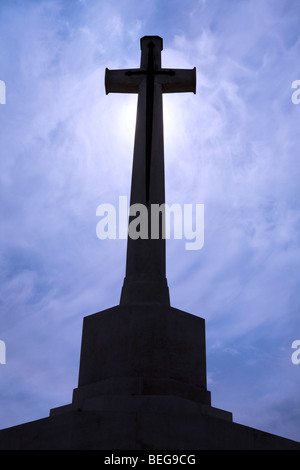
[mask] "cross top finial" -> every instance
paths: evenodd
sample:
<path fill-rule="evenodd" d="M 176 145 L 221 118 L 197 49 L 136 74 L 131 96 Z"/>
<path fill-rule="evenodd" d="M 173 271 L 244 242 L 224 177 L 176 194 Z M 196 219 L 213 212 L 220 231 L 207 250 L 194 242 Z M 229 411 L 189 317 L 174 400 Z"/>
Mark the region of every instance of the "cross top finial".
<path fill-rule="evenodd" d="M 161 68 L 161 52 L 163 49 L 163 41 L 161 37 L 157 36 L 145 36 L 141 38 L 140 43 L 142 53 L 141 54 L 141 68 L 147 68 L 148 62 L 148 58 L 149 50 L 152 46 L 154 64 L 155 68 Z"/>
<path fill-rule="evenodd" d="M 140 40 L 141 49 L 143 48 L 143 44 L 146 43 L 146 44 L 151 41 L 156 41 L 160 43 L 160 49 L 163 50 L 163 39 L 159 36 L 155 35 L 149 36 L 151 35 L 144 35 Z"/>

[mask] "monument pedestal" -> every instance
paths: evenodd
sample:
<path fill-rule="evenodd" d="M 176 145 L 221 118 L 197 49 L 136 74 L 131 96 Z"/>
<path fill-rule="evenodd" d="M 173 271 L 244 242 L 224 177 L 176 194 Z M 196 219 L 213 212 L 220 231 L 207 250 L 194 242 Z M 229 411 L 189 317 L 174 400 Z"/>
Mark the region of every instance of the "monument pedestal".
<path fill-rule="evenodd" d="M 83 329 L 78 388 L 74 389 L 72 404 L 51 410 L 51 416 L 70 410 L 95 410 L 103 412 L 136 412 L 140 410 L 155 410 L 160 412 L 193 407 L 222 418 L 231 419 L 231 413 L 212 409 L 210 393 L 207 389 L 206 374 L 205 325 L 203 319 L 169 306 L 162 306 L 158 304 L 135 304 L 133 305 L 122 305 L 85 317 Z"/>
<path fill-rule="evenodd" d="M 120 305 L 84 318 L 78 387 L 74 394 L 74 399 L 82 395 L 81 390 L 95 388 L 98 394 L 137 395 L 174 395 L 210 405 L 210 394 L 207 390 L 206 375 L 205 324 L 203 319 L 169 306 L 162 306 L 158 304 L 135 304 L 133 305 Z"/>
<path fill-rule="evenodd" d="M 70 404 L 52 409 L 48 417 L 0 431 L 0 449 L 5 450 L 127 450 L 169 451 L 204 450 L 300 450 L 299 443 L 234 423 L 231 413 L 211 406 L 210 393 L 207 389 L 206 378 L 205 323 L 203 319 L 171 307 L 151 304 L 117 306 L 84 318 L 78 387 L 73 390 L 73 398 Z"/>

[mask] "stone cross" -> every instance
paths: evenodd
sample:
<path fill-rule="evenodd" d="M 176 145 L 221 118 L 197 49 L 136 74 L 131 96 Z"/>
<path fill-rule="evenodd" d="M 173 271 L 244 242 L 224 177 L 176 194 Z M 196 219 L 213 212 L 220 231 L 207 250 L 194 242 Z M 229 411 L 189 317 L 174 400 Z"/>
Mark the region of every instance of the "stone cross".
<path fill-rule="evenodd" d="M 169 304 L 169 293 L 166 278 L 165 255 L 165 239 L 161 235 L 164 231 L 164 216 L 161 217 L 160 235 L 156 238 L 151 238 L 151 207 L 155 204 L 160 206 L 165 203 L 164 159 L 162 93 L 196 92 L 196 68 L 187 70 L 183 69 L 165 69 L 161 67 L 161 52 L 163 48 L 162 38 L 155 36 L 144 36 L 141 40 L 141 60 L 139 69 L 112 70 L 106 69 L 105 78 L 106 93 L 137 93 L 138 99 L 131 188 L 130 206 L 141 204 L 148 208 L 149 234 L 148 238 L 141 238 L 133 239 L 128 235 L 126 273 L 120 301 L 121 304 L 140 303 L 150 303 Z"/>

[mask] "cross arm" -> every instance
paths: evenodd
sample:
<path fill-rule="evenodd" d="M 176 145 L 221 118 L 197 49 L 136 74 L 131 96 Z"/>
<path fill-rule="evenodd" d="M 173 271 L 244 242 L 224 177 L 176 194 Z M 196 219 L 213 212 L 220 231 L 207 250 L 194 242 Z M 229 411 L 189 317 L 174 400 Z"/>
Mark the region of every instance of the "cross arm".
<path fill-rule="evenodd" d="M 105 86 L 106 94 L 111 93 L 138 93 L 139 85 L 145 73 L 140 70 L 142 69 L 137 69 L 123 70 L 125 69 L 117 70 L 110 70 L 106 67 L 105 74 Z"/>
<path fill-rule="evenodd" d="M 161 69 L 157 74 L 156 80 L 162 84 L 162 93 L 173 93 L 188 92 L 192 92 L 196 95 L 196 66 L 192 69 L 171 69 L 172 73 L 165 72 L 165 69 Z"/>
<path fill-rule="evenodd" d="M 162 92 L 165 93 L 191 92 L 196 93 L 196 67 L 192 69 L 160 69 L 155 71 L 156 81 L 162 84 Z M 106 67 L 105 74 L 105 86 L 106 94 L 111 93 L 138 93 L 140 83 L 147 73 L 144 69 L 132 69 L 110 70 Z"/>

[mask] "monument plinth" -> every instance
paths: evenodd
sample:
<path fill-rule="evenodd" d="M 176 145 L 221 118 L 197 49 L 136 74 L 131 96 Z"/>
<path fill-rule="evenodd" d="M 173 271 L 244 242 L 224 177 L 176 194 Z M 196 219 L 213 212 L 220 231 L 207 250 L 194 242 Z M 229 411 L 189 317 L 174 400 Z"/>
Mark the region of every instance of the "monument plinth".
<path fill-rule="evenodd" d="M 234 423 L 230 412 L 211 407 L 211 395 L 207 389 L 205 339 L 205 319 L 171 307 L 166 275 L 165 258 L 164 217 L 162 216 L 156 229 L 157 237 L 151 237 L 153 221 L 148 210 L 148 236 L 132 238 L 128 232 L 126 271 L 119 304 L 102 312 L 95 313 L 84 318 L 79 372 L 78 387 L 74 389 L 72 403 L 51 410 L 47 418 L 0 431 L 0 449 L 69 450 L 193 450 L 251 450 L 300 449 L 299 443 Z M 148 209 L 154 204 L 163 205 L 165 200 L 163 126 L 162 93 L 196 92 L 196 70 L 165 69 L 161 67 L 162 38 L 156 36 L 146 36 L 141 39 L 141 68 L 124 70 L 106 70 L 105 81 L 106 93 L 138 93 L 136 129 L 134 147 L 129 224 L 136 217 L 135 209 L 139 204 Z"/>
<path fill-rule="evenodd" d="M 210 394 L 206 388 L 205 334 L 204 320 L 171 307 L 148 304 L 142 305 L 134 305 L 118 306 L 85 318 L 84 322 L 78 388 L 73 397 L 84 396 L 83 390 L 97 390 L 97 393 L 115 395 L 170 395 L 194 400 L 210 406 Z"/>

